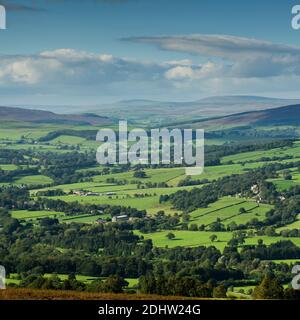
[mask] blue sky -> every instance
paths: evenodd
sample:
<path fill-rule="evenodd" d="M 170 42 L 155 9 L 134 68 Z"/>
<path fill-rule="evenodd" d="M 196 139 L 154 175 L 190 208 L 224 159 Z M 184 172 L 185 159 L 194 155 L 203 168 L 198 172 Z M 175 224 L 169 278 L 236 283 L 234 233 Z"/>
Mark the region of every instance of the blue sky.
<path fill-rule="evenodd" d="M 125 99 L 182 100 L 193 100 L 215 95 L 244 94 L 299 98 L 298 90 L 300 83 L 300 30 L 296 31 L 291 28 L 291 9 L 298 1 L 282 0 L 256 0 L 252 1 L 222 0 L 89 0 L 81 1 L 39 0 L 32 1 L 18 0 L 0 1 L 7 8 L 7 30 L 0 30 L 0 90 L 1 104 L 19 105 L 24 104 L 43 105 L 84 104 L 90 105 Z"/>

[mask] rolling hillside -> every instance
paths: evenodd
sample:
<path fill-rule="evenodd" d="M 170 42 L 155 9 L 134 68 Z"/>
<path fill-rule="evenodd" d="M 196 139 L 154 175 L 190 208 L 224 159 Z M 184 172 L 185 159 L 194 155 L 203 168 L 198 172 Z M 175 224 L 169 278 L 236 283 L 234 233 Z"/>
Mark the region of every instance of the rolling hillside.
<path fill-rule="evenodd" d="M 215 117 L 207 120 L 188 122 L 181 124 L 188 126 L 200 127 L 205 129 L 216 128 L 220 129 L 220 128 L 244 126 L 258 127 L 267 126 L 296 126 L 300 124 L 300 103 L 295 105 L 291 105 L 280 107 L 263 110 L 248 112 L 239 113 L 226 116 L 219 117 Z"/>
<path fill-rule="evenodd" d="M 140 99 L 125 100 L 106 104 L 102 103 L 92 106 L 49 106 L 20 106 L 25 109 L 51 111 L 55 113 L 74 114 L 79 114 L 83 112 L 88 112 L 99 115 L 104 115 L 110 118 L 115 119 L 121 118 L 138 124 L 155 125 L 185 121 L 185 122 L 205 119 L 215 117 L 221 117 L 242 112 L 270 109 L 287 105 L 299 104 L 300 100 L 270 98 L 254 96 L 217 96 L 191 101 L 178 102 L 172 101 L 160 101 Z"/>
<path fill-rule="evenodd" d="M 69 124 L 92 125 L 108 125 L 114 123 L 109 118 L 89 113 L 83 114 L 57 114 L 52 112 L 39 110 L 32 110 L 20 108 L 6 107 L 0 107 L 0 121 L 15 121 L 37 123 L 54 123 Z"/>

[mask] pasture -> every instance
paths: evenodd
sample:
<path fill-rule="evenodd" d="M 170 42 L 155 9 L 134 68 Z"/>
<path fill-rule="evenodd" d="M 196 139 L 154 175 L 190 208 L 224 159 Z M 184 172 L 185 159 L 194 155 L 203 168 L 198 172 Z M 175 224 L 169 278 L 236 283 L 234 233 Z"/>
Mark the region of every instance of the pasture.
<path fill-rule="evenodd" d="M 45 211 L 47 210 L 41 211 L 37 211 L 19 210 L 15 210 L 17 211 L 12 211 L 11 214 L 13 218 L 21 220 L 33 220 L 48 217 L 58 217 L 62 215 L 64 215 L 64 213 L 63 212 Z"/>
<path fill-rule="evenodd" d="M 190 214 L 191 218 L 190 222 L 195 223 L 199 225 L 203 225 L 208 226 L 212 223 L 219 219 L 226 226 L 232 222 L 239 224 L 244 224 L 255 218 L 261 221 L 265 219 L 265 213 L 272 208 L 271 206 L 262 204 L 258 205 L 256 202 L 242 198 L 225 197 L 220 199 L 216 202 L 210 205 L 206 208 L 201 208 L 194 211 Z M 239 212 L 241 209 L 245 209 L 244 213 Z"/>

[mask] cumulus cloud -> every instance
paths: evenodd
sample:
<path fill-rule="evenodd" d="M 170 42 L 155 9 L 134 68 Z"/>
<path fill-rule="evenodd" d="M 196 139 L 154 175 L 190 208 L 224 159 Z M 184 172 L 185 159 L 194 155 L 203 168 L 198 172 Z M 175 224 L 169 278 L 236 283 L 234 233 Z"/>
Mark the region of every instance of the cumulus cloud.
<path fill-rule="evenodd" d="M 158 78 L 163 78 L 163 74 L 167 69 L 167 64 L 159 64 L 147 62 L 141 62 L 124 58 L 119 58 L 106 54 L 97 54 L 69 49 L 59 49 L 52 51 L 46 51 L 35 55 L 21 56 L 4 56 L 0 57 L 0 84 L 18 84 L 22 83 L 25 85 L 48 85 L 48 86 L 60 84 L 64 85 L 77 84 L 84 86 L 95 84 L 130 81 L 131 80 L 152 81 Z"/>
<path fill-rule="evenodd" d="M 190 100 L 201 96 L 231 94 L 254 94 L 269 95 L 286 92 L 285 97 L 290 92 L 296 93 L 300 85 L 300 47 L 274 44 L 258 40 L 226 36 L 206 36 L 199 35 L 195 36 L 134 38 L 129 40 L 155 44 L 164 49 L 201 55 L 208 59 L 202 59 L 202 63 L 195 63 L 194 59 L 189 58 L 162 62 L 144 61 L 122 57 L 117 57 L 110 54 L 81 51 L 65 48 L 28 55 L 0 55 L 0 93 L 10 93 L 22 96 L 24 92 L 41 96 L 56 95 L 62 97 L 81 96 L 83 100 L 98 101 L 100 97 L 107 96 L 113 100 L 126 98 L 171 99 L 185 99 Z"/>

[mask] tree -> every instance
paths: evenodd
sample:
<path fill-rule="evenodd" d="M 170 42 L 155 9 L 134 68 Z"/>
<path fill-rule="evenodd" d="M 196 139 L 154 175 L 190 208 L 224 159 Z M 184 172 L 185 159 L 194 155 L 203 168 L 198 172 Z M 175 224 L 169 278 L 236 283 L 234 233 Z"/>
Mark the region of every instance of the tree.
<path fill-rule="evenodd" d="M 166 237 L 170 240 L 176 239 L 175 238 L 176 236 L 172 233 L 171 232 L 167 234 Z"/>
<path fill-rule="evenodd" d="M 256 299 L 282 299 L 283 297 L 284 292 L 283 287 L 275 276 L 271 274 L 267 274 L 263 279 L 261 283 L 254 289 L 253 296 Z"/>
<path fill-rule="evenodd" d="M 283 176 L 284 180 L 292 180 L 292 176 L 289 170 L 286 170 L 283 172 Z"/>
<path fill-rule="evenodd" d="M 197 224 L 191 224 L 189 230 L 192 231 L 198 231 L 198 227 Z"/>
<path fill-rule="evenodd" d="M 215 242 L 217 239 L 218 238 L 217 235 L 214 234 L 210 236 L 210 238 L 211 242 Z"/>
<path fill-rule="evenodd" d="M 104 292 L 121 293 L 123 292 L 123 287 L 128 286 L 128 282 L 126 281 L 122 278 L 118 276 L 109 276 L 104 283 L 103 287 L 104 291 Z"/>
<path fill-rule="evenodd" d="M 147 176 L 145 172 L 141 170 L 137 171 L 135 171 L 133 176 L 135 177 L 133 178 L 146 178 Z"/>
<path fill-rule="evenodd" d="M 227 296 L 227 290 L 226 286 L 222 285 L 219 286 L 214 288 L 213 291 L 213 297 L 216 298 L 226 298 Z"/>

